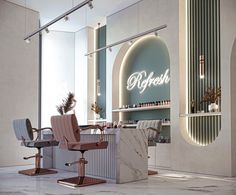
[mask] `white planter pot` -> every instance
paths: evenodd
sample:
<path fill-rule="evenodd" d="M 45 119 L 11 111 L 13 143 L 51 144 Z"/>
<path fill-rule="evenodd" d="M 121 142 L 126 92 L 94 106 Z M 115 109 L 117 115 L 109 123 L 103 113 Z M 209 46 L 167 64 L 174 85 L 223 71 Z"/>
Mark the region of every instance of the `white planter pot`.
<path fill-rule="evenodd" d="M 95 114 L 96 119 L 100 119 L 100 114 L 98 113 Z"/>
<path fill-rule="evenodd" d="M 219 106 L 215 103 L 210 103 L 212 104 L 208 105 L 208 111 L 211 112 L 218 112 Z"/>

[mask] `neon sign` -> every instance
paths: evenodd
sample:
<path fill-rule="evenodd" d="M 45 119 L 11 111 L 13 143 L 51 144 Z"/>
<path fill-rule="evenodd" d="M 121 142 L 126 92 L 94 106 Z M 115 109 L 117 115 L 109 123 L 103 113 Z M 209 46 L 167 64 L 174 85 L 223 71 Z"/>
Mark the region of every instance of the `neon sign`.
<path fill-rule="evenodd" d="M 166 69 L 165 73 L 160 75 L 161 76 L 154 76 L 154 72 L 150 72 L 149 75 L 148 75 L 146 71 L 135 72 L 129 76 L 128 80 L 127 81 L 127 90 L 131 91 L 132 90 L 136 87 L 139 89 L 139 93 L 142 94 L 147 88 L 148 87 L 157 86 L 165 84 L 167 84 L 170 82 L 169 69 Z"/>

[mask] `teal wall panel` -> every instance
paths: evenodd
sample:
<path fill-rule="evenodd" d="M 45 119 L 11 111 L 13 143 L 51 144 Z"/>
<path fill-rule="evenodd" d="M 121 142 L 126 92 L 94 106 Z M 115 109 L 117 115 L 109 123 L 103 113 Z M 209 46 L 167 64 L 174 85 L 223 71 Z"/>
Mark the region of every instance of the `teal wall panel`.
<path fill-rule="evenodd" d="M 218 88 L 221 86 L 220 67 L 220 0 L 190 0 L 188 4 L 188 35 L 189 39 L 188 46 L 189 47 L 188 54 L 188 112 L 191 113 L 191 101 L 195 100 L 195 112 L 200 111 L 208 112 L 208 108 L 209 102 L 201 102 L 206 90 L 209 88 Z M 201 145 L 206 145 L 215 140 L 221 128 L 221 116 L 210 116 L 206 117 L 188 118 L 188 132 L 193 141 Z M 204 57 L 204 66 L 203 70 L 204 74 L 204 78 L 200 79 L 200 55 Z M 221 104 L 219 100 L 218 104 Z"/>
<path fill-rule="evenodd" d="M 97 53 L 97 79 L 101 80 L 100 81 L 101 96 L 97 96 L 97 102 L 99 106 L 103 108 L 103 110 L 100 115 L 102 118 L 106 118 L 106 50 L 102 50 Z M 97 49 L 102 47 L 106 46 L 106 26 L 102 26 L 104 27 L 101 27 L 96 30 L 97 39 Z"/>
<path fill-rule="evenodd" d="M 148 87 L 146 89 L 142 94 L 141 91 L 137 86 L 131 91 L 127 90 L 127 81 L 131 74 L 135 72 L 146 71 L 147 75 L 140 80 L 140 81 L 148 77 L 149 73 L 153 72 L 153 78 L 160 76 L 168 70 L 168 77 L 170 77 L 170 60 L 167 46 L 165 44 L 160 37 L 151 36 L 151 37 L 145 39 L 136 45 L 131 50 L 123 65 L 123 72 L 122 70 L 123 77 L 122 82 L 123 100 L 123 104 L 131 106 L 146 102 L 150 102 L 166 100 L 170 100 L 170 81 L 166 84 Z M 126 114 L 126 120 L 155 119 L 169 118 L 170 114 L 169 108 L 168 110 L 153 110 L 137 112 L 133 112 Z"/>

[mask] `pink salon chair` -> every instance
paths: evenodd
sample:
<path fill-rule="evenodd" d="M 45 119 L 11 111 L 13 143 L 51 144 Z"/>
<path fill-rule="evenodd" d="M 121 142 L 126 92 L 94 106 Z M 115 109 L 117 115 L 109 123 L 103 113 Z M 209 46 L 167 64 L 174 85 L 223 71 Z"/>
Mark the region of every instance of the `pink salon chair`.
<path fill-rule="evenodd" d="M 56 181 L 61 184 L 75 187 L 79 187 L 97 184 L 107 182 L 104 180 L 85 176 L 85 164 L 89 163 L 84 159 L 84 152 L 90 150 L 102 149 L 106 149 L 108 145 L 108 141 L 103 141 L 104 137 L 103 133 L 103 129 L 98 125 L 89 125 L 83 128 L 78 125 L 76 117 L 73 113 L 69 115 L 51 116 L 51 123 L 53 131 L 54 136 L 57 141 L 59 141 L 59 148 L 64 149 L 71 151 L 80 151 L 82 156 L 79 160 L 71 163 L 66 163 L 65 166 L 70 166 L 74 164 L 78 164 L 79 176 L 70 178 L 62 179 Z M 84 130 L 88 130 L 89 129 L 101 129 L 101 135 L 99 140 L 95 142 L 96 141 L 80 141 L 80 132 Z"/>
<path fill-rule="evenodd" d="M 18 172 L 21 174 L 25 174 L 26 175 L 33 176 L 40 175 L 57 173 L 57 171 L 46 169 L 40 167 L 40 159 L 42 158 L 41 153 L 41 148 L 46 147 L 57 146 L 58 142 L 54 140 L 50 139 L 51 140 L 44 140 L 40 139 L 40 134 L 42 130 L 46 130 L 47 129 L 52 130 L 49 127 L 37 129 L 36 128 L 32 128 L 31 123 L 29 119 L 18 119 L 13 121 L 13 126 L 15 134 L 17 139 L 22 141 L 21 145 L 31 148 L 37 148 L 38 152 L 38 153 L 32 156 L 26 157 L 23 158 L 26 160 L 31 158 L 35 158 L 35 168 L 26 170 L 22 170 Z M 34 141 L 34 137 L 33 133 L 36 132 L 37 136 L 35 140 Z"/>

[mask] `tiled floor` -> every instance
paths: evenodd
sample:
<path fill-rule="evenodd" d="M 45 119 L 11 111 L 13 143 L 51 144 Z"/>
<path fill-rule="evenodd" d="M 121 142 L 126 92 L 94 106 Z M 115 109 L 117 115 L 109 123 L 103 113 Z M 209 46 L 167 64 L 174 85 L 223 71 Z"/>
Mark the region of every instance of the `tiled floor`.
<path fill-rule="evenodd" d="M 144 180 L 136 182 L 124 184 L 115 184 L 110 181 L 106 184 L 102 184 L 86 187 L 74 189 L 62 186 L 56 183 L 56 180 L 60 178 L 71 177 L 75 176 L 76 173 L 61 171 L 57 174 L 42 176 L 31 177 L 18 174 L 17 171 L 27 167 L 8 167 L 6 168 L 0 168 L 0 195 L 95 195 L 154 195 L 193 195 L 200 194 L 206 195 L 210 194 L 219 195 L 236 195 L 236 178 L 229 178 L 219 177 L 185 173 L 163 170 L 159 170 L 159 174 L 154 176 L 149 176 L 148 180 Z"/>

